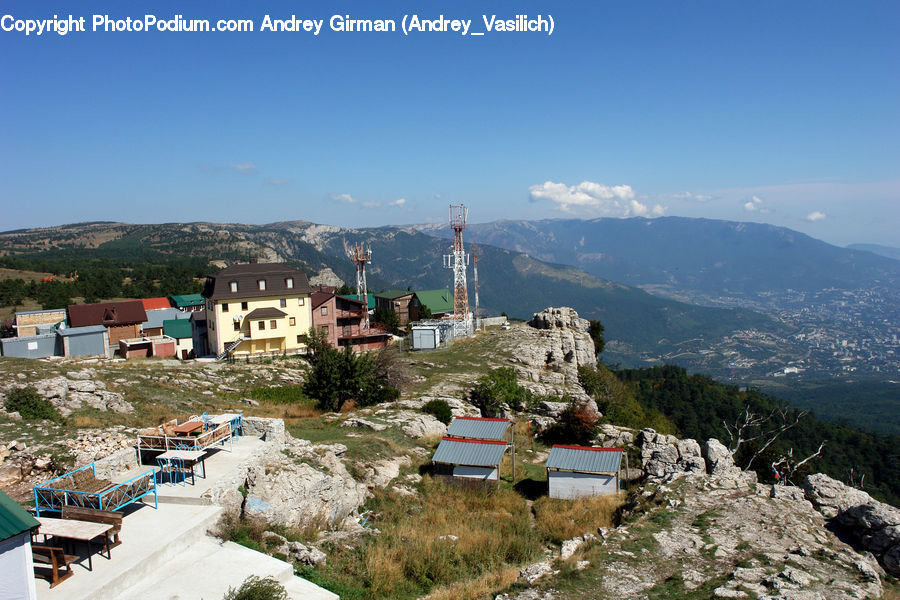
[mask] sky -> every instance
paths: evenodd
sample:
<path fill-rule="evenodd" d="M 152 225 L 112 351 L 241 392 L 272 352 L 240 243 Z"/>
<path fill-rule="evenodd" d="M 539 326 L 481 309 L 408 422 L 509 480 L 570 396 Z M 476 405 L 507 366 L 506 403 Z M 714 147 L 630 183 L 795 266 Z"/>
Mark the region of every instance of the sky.
<path fill-rule="evenodd" d="M 683 216 L 772 223 L 836 244 L 873 243 L 900 247 L 900 4 L 894 2 L 502 2 L 376 1 L 58 2 L 6 0 L 1 8 L 0 66 L 0 231 L 96 220 L 142 223 L 202 221 L 262 223 L 297 219 L 348 227 L 445 221 L 449 204 L 467 204 L 471 223 L 510 219 Z M 95 15 L 115 20 L 173 19 L 252 20 L 254 32 L 92 31 Z M 488 32 L 483 18 L 513 19 L 518 13 L 553 21 L 553 32 Z M 86 32 L 26 34 L 15 27 L 68 15 L 85 18 Z M 470 19 L 469 31 L 401 31 L 403 19 Z M 334 31 L 332 16 L 395 21 L 396 32 Z M 323 20 L 321 32 L 260 31 L 265 18 Z"/>

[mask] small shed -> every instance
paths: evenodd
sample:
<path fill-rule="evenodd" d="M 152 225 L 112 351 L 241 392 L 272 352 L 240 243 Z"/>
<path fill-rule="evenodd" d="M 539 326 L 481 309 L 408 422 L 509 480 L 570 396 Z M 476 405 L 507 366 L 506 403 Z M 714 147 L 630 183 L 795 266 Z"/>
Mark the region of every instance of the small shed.
<path fill-rule="evenodd" d="M 451 475 L 455 477 L 489 481 L 498 481 L 500 464 L 508 445 L 505 441 L 477 440 L 467 439 L 444 436 L 433 456 L 433 461 L 437 467 L 442 467 L 442 474 Z"/>
<path fill-rule="evenodd" d="M 163 334 L 163 322 L 166 320 L 182 318 L 187 319 L 190 315 L 179 310 L 176 308 L 171 307 L 167 308 L 146 310 L 147 320 L 142 325 L 142 335 L 147 336 L 158 336 Z"/>
<path fill-rule="evenodd" d="M 164 320 L 163 325 L 164 334 L 169 337 L 175 339 L 175 356 L 183 360 L 193 357 L 194 353 L 193 326 L 191 319 L 183 319 Z"/>
<path fill-rule="evenodd" d="M 507 441 L 507 434 L 512 423 L 509 419 L 476 417 L 456 417 L 450 424 L 447 433 L 449 437 L 480 440 Z"/>
<path fill-rule="evenodd" d="M 619 479 L 624 451 L 620 448 L 610 448 L 562 445 L 554 445 L 547 460 L 549 496 L 553 498 L 564 498 L 568 499 L 586 496 L 613 494 L 619 492 Z"/>
<path fill-rule="evenodd" d="M 2 355 L 8 357 L 33 358 L 44 358 L 60 354 L 58 346 L 58 339 L 55 331 L 51 333 L 45 333 L 23 337 L 19 337 L 5 338 L 0 341 L 0 347 L 2 347 Z"/>
<path fill-rule="evenodd" d="M 36 600 L 35 579 L 31 545 L 31 531 L 39 527 L 40 523 L 30 514 L 3 492 L 0 490 L 0 583 L 0 600 Z"/>
<path fill-rule="evenodd" d="M 411 326 L 411 350 L 433 350 L 448 345 L 453 337 L 453 321 L 449 320 L 429 320 L 425 321 L 419 321 Z"/>
<path fill-rule="evenodd" d="M 102 325 L 91 325 L 93 326 L 73 327 L 57 330 L 62 342 L 62 356 L 69 357 L 105 356 L 107 345 L 107 329 Z"/>

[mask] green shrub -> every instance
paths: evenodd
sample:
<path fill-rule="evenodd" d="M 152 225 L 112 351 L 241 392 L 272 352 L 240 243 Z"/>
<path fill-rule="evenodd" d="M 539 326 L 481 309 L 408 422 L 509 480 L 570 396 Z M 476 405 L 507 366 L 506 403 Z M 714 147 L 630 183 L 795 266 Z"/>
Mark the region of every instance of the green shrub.
<path fill-rule="evenodd" d="M 508 405 L 512 410 L 520 411 L 531 408 L 535 402 L 534 396 L 524 388 L 518 385 L 515 369 L 508 367 L 500 367 L 492 370 L 478 379 L 470 394 L 470 398 L 473 404 L 481 409 L 484 414 L 488 416 L 500 414 L 503 404 Z"/>
<path fill-rule="evenodd" d="M 245 579 L 239 588 L 229 588 L 228 592 L 224 595 L 223 600 L 288 600 L 289 597 L 284 587 L 274 577 L 270 576 L 263 578 L 253 575 Z"/>
<path fill-rule="evenodd" d="M 422 406 L 422 411 L 435 417 L 444 424 L 449 424 L 452 420 L 453 417 L 451 409 L 449 405 L 446 401 L 439 399 L 432 399 Z"/>
<path fill-rule="evenodd" d="M 58 410 L 52 405 L 48 399 L 41 397 L 33 387 L 25 387 L 15 388 L 9 391 L 5 403 L 5 407 L 8 412 L 18 412 L 24 420 L 38 420 L 45 419 L 55 421 L 61 421 L 62 417 Z"/>
<path fill-rule="evenodd" d="M 284 385 L 275 387 L 263 386 L 254 386 L 250 392 L 250 397 L 254 399 L 279 404 L 289 404 L 304 403 L 308 400 L 304 393 L 302 385 Z"/>
<path fill-rule="evenodd" d="M 572 399 L 567 399 L 568 404 L 559 417 L 558 421 L 548 428 L 542 434 L 543 440 L 549 444 L 562 444 L 589 445 L 597 434 L 600 418 L 596 411 L 586 402 L 577 402 Z"/>

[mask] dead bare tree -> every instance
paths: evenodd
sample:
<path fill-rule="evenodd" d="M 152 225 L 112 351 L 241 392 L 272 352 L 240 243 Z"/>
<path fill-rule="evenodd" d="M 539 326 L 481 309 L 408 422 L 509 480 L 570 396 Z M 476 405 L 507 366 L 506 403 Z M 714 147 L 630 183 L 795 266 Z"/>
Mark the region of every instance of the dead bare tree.
<path fill-rule="evenodd" d="M 864 471 L 861 475 L 857 475 L 854 467 L 850 467 L 848 474 L 848 483 L 850 486 L 860 490 L 864 490 L 864 482 L 866 474 Z"/>
<path fill-rule="evenodd" d="M 820 455 L 827 441 L 823 441 L 820 445 L 816 452 L 810 455 L 798 462 L 793 462 L 793 447 L 785 454 L 771 464 L 773 472 L 780 474 L 777 484 L 786 485 L 790 482 L 793 476 L 800 467 L 807 462 Z"/>
<path fill-rule="evenodd" d="M 789 409 L 778 407 L 774 408 L 768 415 L 761 415 L 753 412 L 746 406 L 744 412 L 731 424 L 723 420 L 723 424 L 729 436 L 729 451 L 733 457 L 742 445 L 751 442 L 760 442 L 757 450 L 743 468 L 750 469 L 754 461 L 786 431 L 795 426 L 809 411 L 802 411 L 795 413 L 792 419 Z"/>

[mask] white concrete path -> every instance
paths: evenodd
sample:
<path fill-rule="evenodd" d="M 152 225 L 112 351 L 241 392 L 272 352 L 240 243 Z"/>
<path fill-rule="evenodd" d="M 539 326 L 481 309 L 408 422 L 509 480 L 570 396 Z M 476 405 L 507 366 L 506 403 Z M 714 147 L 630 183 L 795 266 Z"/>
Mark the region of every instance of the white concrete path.
<path fill-rule="evenodd" d="M 292 565 L 269 556 L 230 542 L 225 542 L 208 534 L 219 519 L 223 509 L 205 502 L 200 495 L 219 480 L 232 474 L 240 462 L 264 443 L 248 436 L 234 446 L 234 452 L 220 451 L 211 455 L 207 464 L 207 480 L 197 477 L 197 485 L 159 485 L 159 509 L 153 509 L 152 496 L 144 499 L 150 504 L 136 503 L 125 508 L 121 536 L 122 544 L 112 550 L 110 560 L 95 552 L 93 559 L 93 571 L 87 571 L 87 561 L 73 566 L 75 575 L 51 590 L 48 582 L 38 579 L 36 583 L 38 600 L 220 600 L 230 587 L 238 587 L 250 575 L 265 577 L 271 575 L 284 585 L 293 600 L 337 600 L 338 596 L 294 575 Z"/>

